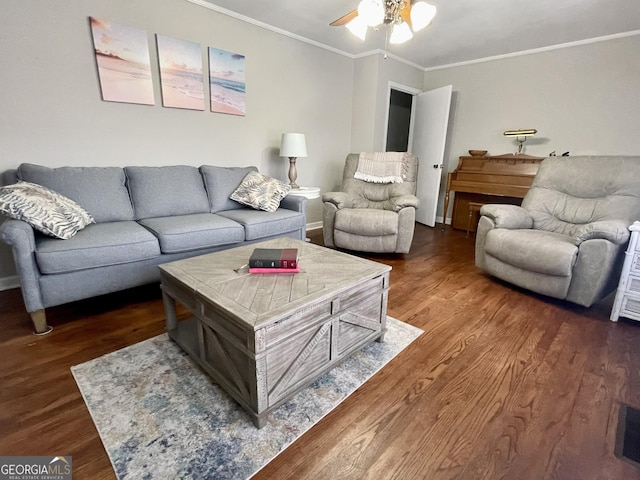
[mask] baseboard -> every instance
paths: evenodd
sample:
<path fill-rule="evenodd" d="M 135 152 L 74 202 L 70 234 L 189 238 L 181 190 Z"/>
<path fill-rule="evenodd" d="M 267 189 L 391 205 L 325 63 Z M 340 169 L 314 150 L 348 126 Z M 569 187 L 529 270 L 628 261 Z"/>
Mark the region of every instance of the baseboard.
<path fill-rule="evenodd" d="M 442 223 L 442 216 L 437 216 L 436 219 L 436 223 Z M 451 224 L 452 219 L 448 217 L 445 223 L 449 225 Z"/>
<path fill-rule="evenodd" d="M 306 229 L 307 231 L 321 229 L 322 227 L 322 221 L 317 221 L 319 222 L 313 222 L 309 223 L 306 225 Z"/>
<path fill-rule="evenodd" d="M 8 290 L 21 287 L 20 286 L 19 276 L 11 276 L 9 277 L 0 278 L 0 291 Z"/>

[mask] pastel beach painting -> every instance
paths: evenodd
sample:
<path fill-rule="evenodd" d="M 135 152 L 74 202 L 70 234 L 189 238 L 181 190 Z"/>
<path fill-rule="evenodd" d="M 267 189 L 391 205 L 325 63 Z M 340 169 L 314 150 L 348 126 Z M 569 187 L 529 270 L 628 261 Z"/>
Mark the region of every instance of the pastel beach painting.
<path fill-rule="evenodd" d="M 156 34 L 161 83 L 162 99 L 164 107 L 171 107 L 198 110 L 205 110 L 204 86 L 201 45 L 197 43 Z"/>
<path fill-rule="evenodd" d="M 211 112 L 217 112 L 243 116 L 246 115 L 245 63 L 245 56 L 227 51 L 209 47 L 210 92 Z"/>
<path fill-rule="evenodd" d="M 150 64 L 150 56 L 147 35 L 144 30 L 90 17 L 95 52 L 103 100 L 107 101 L 154 105 L 155 101 Z"/>

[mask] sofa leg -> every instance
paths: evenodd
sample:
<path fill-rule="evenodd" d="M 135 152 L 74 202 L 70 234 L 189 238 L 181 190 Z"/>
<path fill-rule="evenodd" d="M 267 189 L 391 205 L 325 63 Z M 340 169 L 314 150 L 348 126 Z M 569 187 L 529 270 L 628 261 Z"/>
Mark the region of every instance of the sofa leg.
<path fill-rule="evenodd" d="M 46 322 L 46 315 L 44 309 L 41 309 L 30 313 L 31 319 L 35 329 L 34 334 L 39 335 L 46 335 L 52 331 L 52 327 L 48 326 Z"/>

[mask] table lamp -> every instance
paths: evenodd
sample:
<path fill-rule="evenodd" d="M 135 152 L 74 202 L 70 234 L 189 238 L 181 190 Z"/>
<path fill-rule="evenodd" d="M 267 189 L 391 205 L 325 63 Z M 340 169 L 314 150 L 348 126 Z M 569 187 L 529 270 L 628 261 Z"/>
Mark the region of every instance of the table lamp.
<path fill-rule="evenodd" d="M 307 157 L 307 153 L 305 135 L 301 133 L 284 133 L 281 138 L 280 157 L 289 157 L 290 166 L 288 175 L 290 182 L 291 189 L 299 189 L 299 187 L 296 183 L 297 176 L 296 159 L 300 157 Z"/>

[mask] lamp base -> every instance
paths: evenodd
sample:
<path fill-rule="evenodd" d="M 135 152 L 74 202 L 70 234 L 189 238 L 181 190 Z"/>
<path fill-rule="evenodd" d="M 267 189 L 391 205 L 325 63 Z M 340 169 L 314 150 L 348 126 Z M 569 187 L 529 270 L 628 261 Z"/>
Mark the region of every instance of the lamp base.
<path fill-rule="evenodd" d="M 290 165 L 288 176 L 288 177 L 290 181 L 290 185 L 292 189 L 298 189 L 299 187 L 296 182 L 297 177 L 297 173 L 296 162 L 297 157 L 289 157 Z"/>

